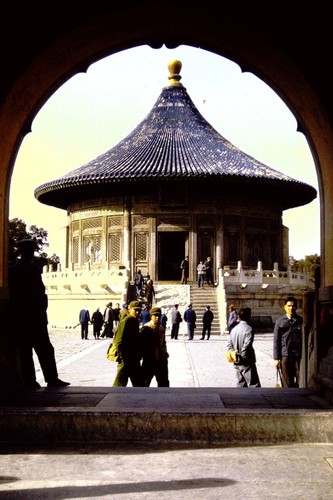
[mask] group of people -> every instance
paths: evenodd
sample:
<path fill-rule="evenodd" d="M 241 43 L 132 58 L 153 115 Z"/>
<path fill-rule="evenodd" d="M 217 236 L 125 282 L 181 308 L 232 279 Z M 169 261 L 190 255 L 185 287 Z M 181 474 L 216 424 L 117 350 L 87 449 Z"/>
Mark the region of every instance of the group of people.
<path fill-rule="evenodd" d="M 285 314 L 279 317 L 274 324 L 273 341 L 273 353 L 274 365 L 280 375 L 281 381 L 282 388 L 295 387 L 299 387 L 300 373 L 300 367 L 302 355 L 302 330 L 303 320 L 301 316 L 297 314 L 297 298 L 290 296 L 285 299 L 284 304 Z M 237 387 L 259 387 L 261 386 L 256 364 L 256 360 L 255 351 L 253 346 L 254 334 L 251 324 L 251 308 L 245 307 L 239 309 L 238 314 L 233 303 L 229 307 L 229 316 L 228 320 L 229 338 L 227 345 L 227 353 L 234 353 L 232 360 L 235 370 L 237 383 Z"/>
<path fill-rule="evenodd" d="M 138 269 L 134 277 L 134 283 L 136 290 L 137 299 L 140 300 L 145 299 L 149 310 L 152 306 L 155 299 L 156 301 L 156 296 L 153 281 L 148 274 L 145 279 L 140 269 Z"/>
<path fill-rule="evenodd" d="M 200 260 L 197 266 L 197 283 L 199 288 L 204 287 L 205 281 L 208 286 L 214 286 L 213 269 L 213 261 L 210 256 L 205 260 Z M 185 256 L 180 265 L 182 273 L 181 278 L 181 284 L 187 284 L 189 276 L 189 256 Z"/>
<path fill-rule="evenodd" d="M 150 319 L 142 325 L 140 325 L 142 306 L 141 301 L 132 301 L 128 307 L 128 314 L 120 322 L 115 336 L 113 341 L 117 354 L 117 372 L 112 386 L 127 386 L 129 379 L 134 387 L 149 387 L 153 378 L 155 377 L 158 387 L 169 387 L 168 368 L 168 361 L 169 355 L 167 351 L 165 332 L 165 327 L 161 323 L 162 310 L 158 307 L 152 307 L 149 311 Z"/>
<path fill-rule="evenodd" d="M 213 263 L 211 257 L 207 257 L 206 261 L 200 260 L 198 265 L 197 266 L 197 283 L 199 288 L 203 288 L 205 281 L 208 286 L 214 286 L 213 273 Z"/>
<path fill-rule="evenodd" d="M 180 323 L 184 320 L 187 324 L 187 332 L 188 340 L 193 340 L 196 327 L 197 317 L 196 311 L 193 308 L 192 303 L 189 303 L 184 313 L 184 317 L 183 318 L 179 310 L 179 304 L 175 304 L 171 312 L 171 339 L 179 340 L 178 338 Z M 202 332 L 200 340 L 204 340 L 207 334 L 207 340 L 210 339 L 212 323 L 214 318 L 214 315 L 211 309 L 210 305 L 207 305 L 205 310 L 202 316 Z"/>
<path fill-rule="evenodd" d="M 168 368 L 168 356 L 165 333 L 167 317 L 160 308 L 148 303 L 146 320 L 141 319 L 143 301 L 134 301 L 120 309 L 119 303 L 113 310 L 111 302 L 107 304 L 103 316 L 98 307 L 90 319 L 89 310 L 85 307 L 80 311 L 81 339 L 88 339 L 88 324 L 93 323 L 94 338 L 113 337 L 118 355 L 118 363 L 114 386 L 126 386 L 130 378 L 133 386 L 149 387 L 154 376 L 159 387 L 169 387 Z M 59 380 L 54 349 L 49 338 L 47 313 L 48 301 L 40 270 L 34 261 L 35 244 L 34 240 L 22 240 L 19 245 L 21 257 L 16 265 L 9 272 L 10 307 L 12 311 L 15 346 L 17 354 L 20 381 L 26 388 L 35 389 L 41 387 L 37 381 L 33 358 L 33 350 L 37 354 L 47 387 L 67 387 L 71 383 Z M 285 314 L 277 319 L 274 326 L 273 341 L 273 351 L 274 365 L 281 375 L 282 387 L 299 387 L 300 369 L 302 354 L 302 331 L 303 319 L 297 312 L 297 298 L 290 296 L 284 302 Z M 230 304 L 228 321 L 229 337 L 226 350 L 235 353 L 234 365 L 238 387 L 261 387 L 260 381 L 256 366 L 256 357 L 253 345 L 254 333 L 251 324 L 251 308 L 242 306 L 237 313 L 235 306 Z M 180 323 L 184 320 L 187 324 L 188 339 L 193 340 L 198 316 L 190 303 L 183 318 L 179 310 L 179 304 L 175 304 L 171 312 L 171 339 L 178 339 Z M 208 304 L 202 318 L 202 335 L 200 340 L 209 339 L 214 315 Z M 21 317 L 33 317 L 32 327 L 22 330 Z M 20 303 L 20 315 L 16 314 L 16 305 Z"/>
<path fill-rule="evenodd" d="M 107 303 L 103 315 L 101 312 L 99 307 L 94 311 L 91 317 L 88 309 L 86 306 L 79 311 L 79 323 L 81 327 L 81 340 L 88 340 L 89 324 L 93 324 L 93 335 L 96 340 L 107 337 L 112 338 L 119 323 L 121 310 L 118 302 L 113 309 L 112 307 L 112 302 Z"/>

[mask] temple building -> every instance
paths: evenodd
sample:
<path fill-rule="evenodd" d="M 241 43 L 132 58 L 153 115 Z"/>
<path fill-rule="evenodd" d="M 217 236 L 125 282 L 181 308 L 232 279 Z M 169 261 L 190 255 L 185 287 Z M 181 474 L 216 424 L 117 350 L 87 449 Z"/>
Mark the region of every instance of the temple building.
<path fill-rule="evenodd" d="M 100 301 L 100 293 L 122 301 L 137 270 L 151 277 L 155 283 L 180 284 L 180 263 L 187 254 L 190 262 L 189 283 L 196 283 L 196 270 L 198 262 L 210 256 L 214 264 L 214 274 L 217 286 L 234 272 L 271 270 L 272 274 L 266 278 L 277 278 L 273 273 L 287 273 L 289 262 L 288 229 L 283 224 L 283 211 L 310 203 L 317 195 L 313 187 L 292 178 L 264 164 L 240 150 L 219 134 L 201 115 L 181 82 L 181 61 L 174 60 L 169 63 L 169 83 L 162 91 L 151 111 L 131 133 L 111 149 L 58 179 L 43 184 L 35 190 L 35 198 L 42 203 L 67 211 L 66 262 L 62 262 L 59 272 L 45 277 L 49 294 L 79 297 L 82 293 Z M 73 277 L 81 279 L 79 286 L 73 284 Z"/>

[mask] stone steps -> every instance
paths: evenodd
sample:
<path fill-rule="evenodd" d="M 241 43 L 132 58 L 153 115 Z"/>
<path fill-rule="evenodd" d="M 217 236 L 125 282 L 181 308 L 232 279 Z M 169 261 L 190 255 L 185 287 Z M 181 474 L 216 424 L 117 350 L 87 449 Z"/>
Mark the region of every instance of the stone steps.
<path fill-rule="evenodd" d="M 298 443 L 333 443 L 333 410 L 327 401 L 308 389 L 220 388 L 141 388 L 71 387 L 64 389 L 41 389 L 12 401 L 6 406 L 0 405 L 0 444 L 46 445 L 86 444 L 104 446 L 119 443 L 179 443 L 229 445 L 252 445 Z"/>
<path fill-rule="evenodd" d="M 207 286 L 203 288 L 199 288 L 196 284 L 190 284 L 190 295 L 191 301 L 193 308 L 196 312 L 197 316 L 197 326 L 200 327 L 202 326 L 202 317 L 207 305 L 210 305 L 211 309 L 214 314 L 214 319 L 212 324 L 211 335 L 219 335 L 222 333 L 219 318 L 216 288 Z"/>

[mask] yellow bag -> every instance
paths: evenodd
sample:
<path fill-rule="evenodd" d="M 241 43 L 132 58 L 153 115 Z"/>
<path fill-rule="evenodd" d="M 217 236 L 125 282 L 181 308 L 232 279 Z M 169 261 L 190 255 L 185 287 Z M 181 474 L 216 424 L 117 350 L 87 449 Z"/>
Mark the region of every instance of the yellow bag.
<path fill-rule="evenodd" d="M 107 359 L 111 361 L 117 361 L 118 355 L 117 351 L 116 350 L 115 346 L 113 342 L 112 341 L 108 348 L 107 353 Z"/>
<path fill-rule="evenodd" d="M 228 362 L 233 363 L 238 363 L 239 361 L 239 355 L 237 350 L 230 350 L 225 353 L 225 357 L 226 356 Z"/>

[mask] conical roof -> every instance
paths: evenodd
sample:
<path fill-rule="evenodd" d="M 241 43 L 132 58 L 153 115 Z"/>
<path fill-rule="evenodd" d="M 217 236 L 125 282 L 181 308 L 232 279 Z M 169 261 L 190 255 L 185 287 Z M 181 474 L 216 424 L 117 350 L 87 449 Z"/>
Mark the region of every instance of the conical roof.
<path fill-rule="evenodd" d="M 219 134 L 202 116 L 190 98 L 185 87 L 180 82 L 181 61 L 171 61 L 169 65 L 170 77 L 170 85 L 164 88 L 149 114 L 131 133 L 111 149 L 80 167 L 55 180 L 39 186 L 35 191 L 35 196 L 41 203 L 65 209 L 72 203 L 117 194 L 120 185 L 142 182 L 163 182 L 181 180 L 194 183 L 203 181 L 217 183 L 222 192 L 229 192 L 232 186 L 241 189 L 255 188 L 256 193 L 265 186 L 265 190 L 270 192 L 269 197 L 279 196 L 281 208 L 285 209 L 310 203 L 316 196 L 316 189 L 292 178 L 264 164 L 240 150 Z"/>

